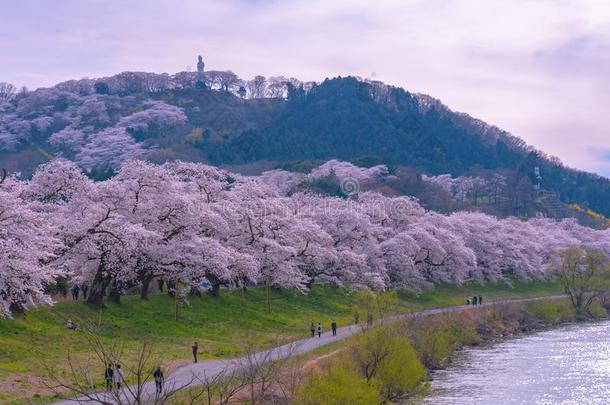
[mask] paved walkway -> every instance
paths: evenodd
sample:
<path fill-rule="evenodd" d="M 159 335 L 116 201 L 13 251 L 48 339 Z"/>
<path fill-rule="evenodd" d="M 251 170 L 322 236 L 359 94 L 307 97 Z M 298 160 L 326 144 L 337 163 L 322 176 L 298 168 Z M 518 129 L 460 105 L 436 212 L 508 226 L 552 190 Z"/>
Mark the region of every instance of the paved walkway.
<path fill-rule="evenodd" d="M 199 380 L 212 379 L 222 373 L 230 372 L 239 368 L 241 364 L 245 364 L 247 358 L 241 358 L 221 360 L 209 360 L 182 366 L 178 368 L 166 378 L 164 389 L 171 391 L 191 382 L 196 385 Z M 360 331 L 362 327 L 355 325 L 338 327 L 336 336 L 332 336 L 332 331 L 322 333 L 321 337 L 307 338 L 256 353 L 253 357 L 258 361 L 270 359 L 277 360 L 311 351 L 321 346 L 346 338 Z M 552 296 L 486 302 L 478 306 L 466 305 L 429 309 L 397 315 L 391 319 L 408 319 L 423 316 L 491 306 L 509 303 L 519 303 L 543 300 L 566 298 L 565 294 Z M 117 403 L 109 393 L 98 393 L 93 395 L 94 399 L 80 397 L 58 402 L 54 405 L 72 405 L 76 403 L 84 404 L 99 403 Z M 150 398 L 150 402 L 154 403 L 155 393 L 155 385 L 152 381 L 142 387 L 142 398 Z M 131 403 L 127 397 L 126 389 L 124 391 L 125 403 Z"/>

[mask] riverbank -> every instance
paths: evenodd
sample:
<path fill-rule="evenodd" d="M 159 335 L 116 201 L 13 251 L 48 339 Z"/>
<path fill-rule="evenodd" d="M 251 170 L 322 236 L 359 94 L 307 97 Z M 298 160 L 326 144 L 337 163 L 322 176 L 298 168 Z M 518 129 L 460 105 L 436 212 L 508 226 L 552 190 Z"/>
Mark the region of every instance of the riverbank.
<path fill-rule="evenodd" d="M 362 336 L 345 342 L 342 347 L 334 348 L 333 356 L 321 358 L 317 370 L 303 383 L 302 398 L 297 398 L 296 403 L 317 404 L 315 398 L 333 397 L 335 401 L 359 404 L 368 404 L 400 402 L 409 398 L 425 396 L 429 390 L 429 382 L 431 374 L 450 365 L 455 354 L 466 347 L 507 340 L 507 338 L 556 327 L 563 324 L 577 321 L 577 315 L 568 300 L 547 300 L 525 303 L 512 303 L 406 319 L 389 326 L 383 326 L 370 331 L 363 331 Z M 606 311 L 596 305 L 596 317 L 607 317 Z M 399 343 L 394 350 L 383 349 L 392 341 Z M 393 364 L 395 357 L 401 357 L 399 364 Z M 375 371 L 370 373 L 372 364 Z"/>
<path fill-rule="evenodd" d="M 410 405 L 466 405 L 483 403 L 513 405 L 528 403 L 566 403 L 600 405 L 607 404 L 610 393 L 608 354 L 610 347 L 610 321 L 606 319 L 596 322 L 570 323 L 542 331 L 522 335 L 490 344 L 467 348 L 456 355 L 449 367 L 434 372 L 429 394 L 406 402 Z"/>
<path fill-rule="evenodd" d="M 265 293 L 260 289 L 251 289 L 245 295 L 232 291 L 224 291 L 219 299 L 206 296 L 190 298 L 190 304 L 179 307 L 179 319 L 174 320 L 174 301 L 164 295 L 155 295 L 145 302 L 133 297 L 125 297 L 121 304 L 109 304 L 108 310 L 98 311 L 80 302 L 60 303 L 52 307 L 38 308 L 14 319 L 0 321 L 0 402 L 14 404 L 30 401 L 45 402 L 51 395 L 42 382 L 44 362 L 57 365 L 59 369 L 67 367 L 66 358 L 68 352 L 76 359 L 85 360 L 90 349 L 78 331 L 71 331 L 62 326 L 66 319 L 71 319 L 80 324 L 101 324 L 100 335 L 104 342 L 121 342 L 128 356 L 143 341 L 153 342 L 155 349 L 162 354 L 162 366 L 168 371 L 189 360 L 191 343 L 196 339 L 200 346 L 200 358 L 229 358 L 241 354 L 244 335 L 248 335 L 255 338 L 261 347 L 268 347 L 278 342 L 302 337 L 309 333 L 308 326 L 310 321 L 321 322 L 327 329 L 333 319 L 341 325 L 352 323 L 354 312 L 359 312 L 364 320 L 366 310 L 362 297 L 357 293 L 328 286 L 315 286 L 308 295 L 285 291 L 273 291 L 272 296 L 272 312 L 266 312 Z M 467 296 L 479 294 L 488 299 L 505 299 L 557 294 L 561 288 L 555 283 L 516 283 L 512 286 L 494 285 L 440 286 L 417 295 L 401 292 L 397 294 L 397 299 L 387 311 L 394 312 L 409 312 L 424 308 L 462 304 Z"/>

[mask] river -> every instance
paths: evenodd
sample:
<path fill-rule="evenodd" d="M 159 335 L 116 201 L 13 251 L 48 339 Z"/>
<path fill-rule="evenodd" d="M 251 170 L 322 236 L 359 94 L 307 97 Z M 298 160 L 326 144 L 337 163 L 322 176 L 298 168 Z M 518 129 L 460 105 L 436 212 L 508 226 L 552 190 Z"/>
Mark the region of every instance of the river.
<path fill-rule="evenodd" d="M 512 339 L 492 345 L 467 349 L 457 354 L 453 362 L 447 369 L 434 372 L 430 396 L 408 403 L 417 404 L 490 404 L 494 405 L 507 404 L 610 404 L 610 320 L 598 323 L 569 325 L 552 330 Z"/>

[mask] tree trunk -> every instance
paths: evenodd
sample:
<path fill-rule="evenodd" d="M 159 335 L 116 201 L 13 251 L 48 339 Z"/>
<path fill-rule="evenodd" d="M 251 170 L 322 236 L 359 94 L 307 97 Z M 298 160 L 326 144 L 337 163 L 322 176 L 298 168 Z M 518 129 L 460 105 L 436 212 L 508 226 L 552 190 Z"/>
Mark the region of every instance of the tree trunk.
<path fill-rule="evenodd" d="M 148 276 L 147 276 L 143 278 L 141 286 L 140 294 L 140 298 L 144 300 L 148 299 L 150 284 L 152 280 L 152 277 Z"/>
<path fill-rule="evenodd" d="M 105 308 L 103 301 L 108 283 L 107 277 L 104 276 L 105 268 L 104 262 L 102 258 L 99 264 L 91 286 L 87 300 L 87 303 L 91 304 L 99 308 Z"/>
<path fill-rule="evenodd" d="M 201 292 L 199 288 L 195 286 L 191 286 L 189 290 L 189 295 L 192 296 L 201 297 Z"/>
<path fill-rule="evenodd" d="M 171 297 L 173 297 L 175 296 L 176 284 L 175 280 L 172 279 L 168 279 L 167 282 L 168 291 L 168 295 Z"/>
<path fill-rule="evenodd" d="M 112 287 L 108 296 L 109 299 L 115 303 L 120 303 L 120 299 L 122 294 L 121 289 L 122 291 L 122 283 L 118 282 L 115 280 L 112 285 Z"/>
<path fill-rule="evenodd" d="M 266 294 L 267 308 L 267 312 L 270 313 L 271 313 L 271 287 L 268 281 L 266 284 Z"/>
<path fill-rule="evenodd" d="M 206 278 L 207 278 L 211 285 L 211 289 L 210 293 L 212 297 L 217 297 L 219 296 L 220 286 L 221 282 L 219 278 L 213 275 L 207 274 L 206 273 Z"/>

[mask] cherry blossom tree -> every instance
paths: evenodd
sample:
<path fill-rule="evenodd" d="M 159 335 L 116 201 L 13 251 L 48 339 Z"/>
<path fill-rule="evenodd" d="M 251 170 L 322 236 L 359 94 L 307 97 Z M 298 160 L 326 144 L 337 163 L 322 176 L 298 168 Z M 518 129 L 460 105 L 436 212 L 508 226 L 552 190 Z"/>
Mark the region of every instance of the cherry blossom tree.
<path fill-rule="evenodd" d="M 30 180 L 4 175 L 0 178 L 0 311 L 2 317 L 32 305 L 51 302 L 44 289 L 60 275 L 91 285 L 88 302 L 102 307 L 106 298 L 117 300 L 126 292 L 137 288 L 145 299 L 152 279 L 160 277 L 196 290 L 205 279 L 211 283 L 214 296 L 223 284 L 244 288 L 254 284 L 265 284 L 269 299 L 272 288 L 290 288 L 306 293 L 312 282 L 323 281 L 353 288 L 396 288 L 417 289 L 441 282 L 458 283 L 471 281 L 542 278 L 559 250 L 577 246 L 610 254 L 610 231 L 583 227 L 573 220 L 498 218 L 475 212 L 461 212 L 447 215 L 425 210 L 413 197 L 390 197 L 365 190 L 346 198 L 327 197 L 309 192 L 294 192 L 292 186 L 302 180 L 336 170 L 338 174 L 364 183 L 386 175 L 386 167 L 363 169 L 335 161 L 306 174 L 295 175 L 281 171 L 266 172 L 263 176 L 240 176 L 200 163 L 170 162 L 161 165 L 129 159 L 129 154 L 116 161 L 116 174 L 108 180 L 93 182 L 73 163 L 59 158 L 39 167 Z"/>
<path fill-rule="evenodd" d="M 51 303 L 51 299 L 45 291 L 45 287 L 51 284 L 56 276 L 60 274 L 51 264 L 61 246 L 61 241 L 56 238 L 55 231 L 49 213 L 39 212 L 27 201 L 20 196 L 23 186 L 13 178 L 7 179 L 5 171 L 0 186 L 0 317 L 10 317 L 14 311 L 19 311 L 36 304 Z"/>

